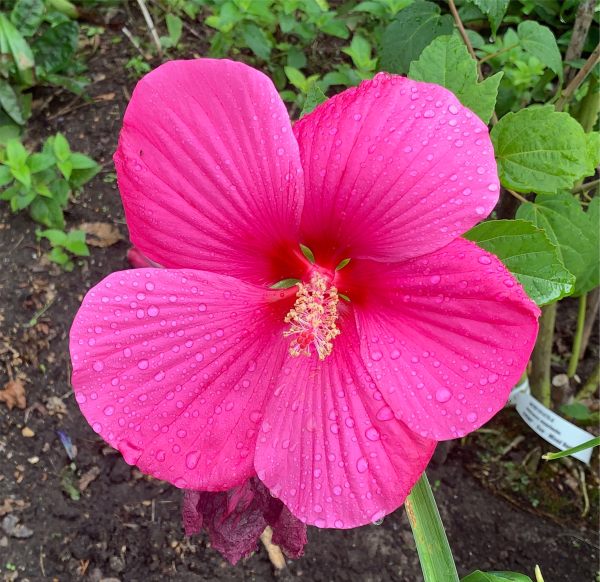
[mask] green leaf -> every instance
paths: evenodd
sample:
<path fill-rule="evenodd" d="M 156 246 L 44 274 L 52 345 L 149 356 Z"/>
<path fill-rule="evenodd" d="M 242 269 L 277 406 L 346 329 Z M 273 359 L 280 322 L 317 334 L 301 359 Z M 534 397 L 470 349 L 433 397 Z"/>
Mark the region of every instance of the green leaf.
<path fill-rule="evenodd" d="M 172 13 L 167 13 L 165 20 L 169 36 L 171 42 L 173 47 L 177 46 L 181 38 L 183 25 L 182 19 Z"/>
<path fill-rule="evenodd" d="M 457 571 L 441 518 L 426 475 L 424 472 L 406 499 L 405 508 L 413 533 L 425 582 L 458 582 L 458 576 Z"/>
<path fill-rule="evenodd" d="M 389 24 L 383 33 L 380 68 L 385 71 L 392 73 L 407 74 L 411 62 L 419 57 L 424 48 L 430 44 L 432 40 L 439 36 L 452 33 L 453 27 L 453 18 L 449 15 L 442 15 L 439 5 L 426 1 L 418 1 L 398 13 L 394 21 Z"/>
<path fill-rule="evenodd" d="M 64 267 L 66 271 L 71 271 L 73 268 L 73 264 L 69 257 L 61 247 L 53 247 L 49 253 L 48 252 L 48 257 L 51 261 Z M 75 500 L 79 498 L 78 493 L 74 487 L 72 490 L 63 485 L 66 491 L 70 494 L 71 498 Z"/>
<path fill-rule="evenodd" d="M 57 133 L 54 137 L 53 144 L 53 151 L 58 161 L 66 161 L 70 159 L 71 153 L 70 147 L 68 142 L 66 138 L 61 133 Z"/>
<path fill-rule="evenodd" d="M 598 446 L 600 446 L 600 437 L 594 437 L 586 442 L 566 450 L 554 453 L 547 453 L 542 456 L 543 459 L 548 460 L 553 460 L 567 456 L 568 456 L 586 449 Z"/>
<path fill-rule="evenodd" d="M 51 167 L 55 164 L 55 159 L 53 156 L 43 153 L 34 153 L 29 157 L 28 164 L 30 169 L 33 174 L 44 171 Z"/>
<path fill-rule="evenodd" d="M 532 582 L 531 578 L 525 575 L 512 572 L 483 572 L 478 570 L 461 579 L 461 582 Z"/>
<path fill-rule="evenodd" d="M 42 230 L 36 229 L 36 236 L 38 239 L 45 238 L 49 240 L 52 246 L 64 246 L 66 242 L 67 238 L 67 234 L 61 230 L 55 229 L 50 229 Z"/>
<path fill-rule="evenodd" d="M 560 412 L 565 415 L 576 420 L 584 421 L 589 419 L 592 415 L 591 411 L 587 406 L 580 402 L 573 402 L 569 404 L 565 404 L 560 407 Z"/>
<path fill-rule="evenodd" d="M 73 60 L 78 44 L 78 33 L 79 29 L 77 23 L 73 21 L 68 21 L 47 29 L 42 36 L 37 39 L 33 44 L 33 49 L 36 60 L 36 67 L 39 67 L 44 74 L 57 73 L 66 68 Z"/>
<path fill-rule="evenodd" d="M 299 118 L 301 118 L 310 113 L 321 103 L 325 102 L 327 100 L 327 96 L 323 92 L 317 83 L 312 83 L 309 87 L 304 103 L 302 111 Z"/>
<path fill-rule="evenodd" d="M 575 183 L 585 177 L 594 173 L 595 169 L 590 162 L 588 151 L 588 141 L 581 125 L 568 114 L 556 112 L 551 105 L 529 107 L 516 113 L 508 113 L 496 124 L 491 133 L 498 165 L 500 180 L 505 187 L 521 192 L 554 193 L 560 190 L 572 188 Z"/>
<path fill-rule="evenodd" d="M 6 147 L 6 162 L 9 166 L 13 167 L 17 167 L 25 165 L 28 157 L 28 152 L 20 141 L 19 139 L 12 139 L 7 142 Z"/>
<path fill-rule="evenodd" d="M 59 169 L 64 177 L 65 177 L 68 181 L 71 176 L 72 171 L 73 169 L 70 160 L 65 160 L 67 161 L 57 161 L 56 164 Z"/>
<path fill-rule="evenodd" d="M 5 186 L 13 181 L 12 173 L 9 166 L 5 165 L 0 165 L 0 187 Z"/>
<path fill-rule="evenodd" d="M 532 20 L 528 20 L 520 23 L 517 30 L 521 47 L 527 52 L 532 55 L 549 68 L 562 79 L 563 71 L 562 60 L 560 52 L 554 35 L 550 29 Z"/>
<path fill-rule="evenodd" d="M 543 305 L 553 302 L 569 294 L 573 288 L 576 279 L 561 263 L 556 246 L 550 242 L 543 230 L 524 220 L 494 220 L 483 222 L 464 234 L 465 238 L 474 242 L 487 251 L 497 256 L 524 287 L 525 291 L 536 304 Z"/>
<path fill-rule="evenodd" d="M 292 85 L 304 93 L 306 90 L 307 80 L 304 74 L 299 70 L 293 67 L 285 66 L 284 71 L 288 79 Z"/>
<path fill-rule="evenodd" d="M 242 28 L 242 34 L 245 44 L 260 58 L 266 61 L 270 59 L 272 45 L 271 41 L 266 36 L 263 30 L 253 23 L 245 22 Z"/>
<path fill-rule="evenodd" d="M 591 131 L 593 132 L 586 133 L 587 148 L 588 160 L 589 166 L 595 168 L 600 164 L 600 133 L 596 131 Z"/>
<path fill-rule="evenodd" d="M 34 57 L 30 47 L 25 39 L 3 13 L 0 12 L 0 53 L 11 55 L 15 63 L 18 78 L 21 83 L 26 86 L 31 86 L 34 82 L 33 68 L 34 66 Z"/>
<path fill-rule="evenodd" d="M 300 243 L 299 245 L 302 253 L 311 264 L 315 264 L 315 259 L 314 255 L 312 251 L 309 247 L 305 245 Z"/>
<path fill-rule="evenodd" d="M 64 229 L 64 217 L 60 205 L 53 199 L 37 197 L 32 203 L 29 210 L 32 219 L 46 226 L 59 229 Z"/>
<path fill-rule="evenodd" d="M 554 195 L 537 196 L 535 203 L 525 203 L 520 206 L 517 212 L 517 218 L 528 220 L 544 230 L 551 242 L 556 245 L 559 258 L 564 265 L 575 277 L 575 284 L 571 295 L 579 295 L 592 289 L 600 284 L 598 236 L 598 224 L 593 224 L 594 214 L 584 212 L 578 200 L 568 192 Z"/>
<path fill-rule="evenodd" d="M 502 21 L 506 12 L 510 0 L 470 0 L 474 4 L 487 16 L 490 23 L 493 35 L 495 36 L 498 28 Z"/>
<path fill-rule="evenodd" d="M 86 233 L 81 230 L 74 230 L 69 232 L 66 238 L 64 245 L 65 248 L 72 253 L 78 256 L 89 256 L 90 254 L 89 249 L 85 242 L 86 238 Z"/>
<path fill-rule="evenodd" d="M 350 56 L 355 66 L 359 69 L 371 71 L 375 68 L 376 60 L 371 58 L 371 53 L 372 49 L 370 43 L 363 37 L 358 34 L 354 34 L 350 46 L 341 50 Z"/>
<path fill-rule="evenodd" d="M 99 167 L 97 163 L 90 157 L 80 153 L 72 153 L 70 157 L 70 161 L 73 169 L 90 169 Z"/>
<path fill-rule="evenodd" d="M 463 104 L 477 114 L 485 123 L 489 122 L 494 110 L 500 81 L 502 77 L 502 72 L 496 74 L 479 83 L 476 61 L 472 58 L 462 40 L 456 35 L 438 36 L 432 43 L 423 50 L 418 60 L 410 64 L 409 77 L 415 80 L 429 82 L 444 86 L 453 92 Z"/>
<path fill-rule="evenodd" d="M 28 37 L 32 36 L 36 31 L 42 22 L 45 11 L 45 7 L 42 0 L 17 0 L 10 15 L 11 21 L 19 30 L 23 36 Z"/>
<path fill-rule="evenodd" d="M 24 125 L 25 121 L 19 100 L 12 86 L 5 80 L 0 78 L 0 106 L 14 122 L 20 125 Z"/>

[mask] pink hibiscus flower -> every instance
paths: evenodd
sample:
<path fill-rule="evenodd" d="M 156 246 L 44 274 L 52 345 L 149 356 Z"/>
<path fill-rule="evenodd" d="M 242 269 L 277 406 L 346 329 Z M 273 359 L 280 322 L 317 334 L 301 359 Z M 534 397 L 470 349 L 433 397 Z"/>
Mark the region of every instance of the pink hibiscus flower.
<path fill-rule="evenodd" d="M 510 390 L 524 369 L 536 337 L 538 310 L 499 260 L 459 236 L 489 214 L 497 201 L 499 184 L 487 127 L 445 88 L 383 73 L 330 99 L 292 127 L 285 107 L 268 77 L 236 61 L 202 59 L 167 63 L 145 77 L 136 88 L 126 113 L 115 162 L 132 241 L 147 258 L 166 269 L 141 269 L 112 273 L 87 294 L 71 329 L 72 379 L 77 401 L 95 431 L 144 472 L 189 490 L 222 491 L 242 485 L 255 476 L 301 521 L 321 527 L 348 528 L 375 521 L 399 507 L 427 464 L 437 441 L 459 437 L 481 426 L 503 406 Z M 273 289 L 272 285 L 289 277 L 301 281 L 290 289 Z M 314 263 L 301 250 L 300 243 L 313 251 Z"/>

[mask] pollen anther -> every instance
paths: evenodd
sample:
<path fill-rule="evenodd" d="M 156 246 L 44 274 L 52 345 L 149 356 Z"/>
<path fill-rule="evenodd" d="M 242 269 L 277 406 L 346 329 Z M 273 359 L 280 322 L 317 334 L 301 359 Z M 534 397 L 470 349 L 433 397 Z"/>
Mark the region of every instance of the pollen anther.
<path fill-rule="evenodd" d="M 320 360 L 324 360 L 333 350 L 333 340 L 340 332 L 336 324 L 338 316 L 337 307 L 339 299 L 336 287 L 330 284 L 319 272 L 314 271 L 308 283 L 298 283 L 298 289 L 295 304 L 285 318 L 285 323 L 290 323 L 290 327 L 284 332 L 284 337 L 293 336 L 288 352 L 295 357 L 302 355 L 310 356 L 314 348 Z"/>

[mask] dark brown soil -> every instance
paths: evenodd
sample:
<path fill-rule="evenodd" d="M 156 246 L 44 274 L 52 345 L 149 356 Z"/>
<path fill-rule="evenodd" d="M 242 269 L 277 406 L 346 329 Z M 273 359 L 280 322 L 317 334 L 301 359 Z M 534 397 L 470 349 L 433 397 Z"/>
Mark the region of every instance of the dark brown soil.
<path fill-rule="evenodd" d="M 9 380 L 9 373 L 25 381 L 28 409 L 10 411 L 0 403 L 0 520 L 12 514 L 33 533 L 23 540 L 0 531 L 0 571 L 5 580 L 99 580 L 106 578 L 128 581 L 289 580 L 299 577 L 313 581 L 417 581 L 422 579 L 411 533 L 403 508 L 386 518 L 382 524 L 346 531 L 309 529 L 309 543 L 304 557 L 276 576 L 263 548 L 234 569 L 209 547 L 204 537 L 186 539 L 179 521 L 180 491 L 144 476 L 101 442 L 80 414 L 70 390 L 67 339 L 70 323 L 85 291 L 110 272 L 127 267 L 125 240 L 105 249 L 97 248 L 69 274 L 48 263 L 35 240 L 35 226 L 26 215 L 12 216 L 5 205 L 0 206 L 0 260 L 0 387 Z M 428 471 L 462 576 L 475 569 L 517 570 L 532 575 L 535 564 L 540 564 L 547 582 L 592 582 L 597 574 L 599 554 L 593 524 L 597 522 L 597 495 L 588 519 L 579 518 L 582 502 L 576 486 L 567 489 L 569 506 L 545 517 L 530 502 L 545 492 L 534 479 L 531 492 L 526 484 L 514 492 L 512 484 L 493 483 L 489 478 L 489 466 L 503 467 L 505 462 L 519 463 L 531 448 L 548 449 L 508 410 L 491 425 L 500 437 L 487 442 L 476 436 L 455 445 L 446 462 Z M 117 224 L 125 238 L 127 233 L 111 161 L 131 84 L 123 67 L 132 50 L 130 45 L 112 43 L 113 33 L 105 33 L 100 50 L 88 62 L 95 82 L 88 90 L 95 102 L 74 101 L 71 95 L 59 95 L 36 112 L 29 138 L 31 144 L 57 131 L 65 132 L 74 149 L 93 156 L 106 166 L 68 210 L 68 225 L 99 221 Z M 495 462 L 481 454 L 492 447 L 502 448 L 516 430 L 527 436 L 524 444 Z M 77 457 L 71 462 L 56 431 L 63 431 L 77 448 Z M 78 500 L 74 499 L 82 475 L 92 479 Z M 565 468 L 549 486 L 560 493 L 560 476 L 569 472 L 571 465 L 560 465 Z M 45 312 L 32 322 L 35 314 L 46 307 Z M 594 477 L 588 472 L 588 483 L 595 483 Z"/>

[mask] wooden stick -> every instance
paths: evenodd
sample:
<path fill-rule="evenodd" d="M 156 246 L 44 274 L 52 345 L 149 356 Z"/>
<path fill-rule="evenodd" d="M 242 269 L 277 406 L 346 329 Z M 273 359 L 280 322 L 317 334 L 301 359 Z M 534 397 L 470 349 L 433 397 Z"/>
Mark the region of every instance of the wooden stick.
<path fill-rule="evenodd" d="M 556 110 L 561 111 L 576 91 L 586 78 L 587 76 L 600 60 L 600 44 L 598 44 L 583 66 L 578 72 L 565 89 L 556 103 Z"/>
<path fill-rule="evenodd" d="M 158 55 L 162 57 L 162 48 L 154 23 L 150 14 L 147 8 L 144 0 L 137 0 L 137 2 L 150 32 L 152 39 L 157 49 Z"/>

